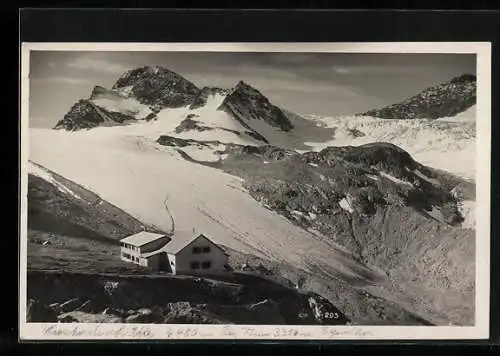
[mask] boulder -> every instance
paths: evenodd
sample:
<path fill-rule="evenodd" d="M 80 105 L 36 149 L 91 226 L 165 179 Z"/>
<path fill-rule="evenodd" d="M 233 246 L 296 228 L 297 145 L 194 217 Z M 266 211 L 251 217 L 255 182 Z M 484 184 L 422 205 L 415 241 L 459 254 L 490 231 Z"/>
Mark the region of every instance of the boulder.
<path fill-rule="evenodd" d="M 163 318 L 161 315 L 151 313 L 147 314 L 137 313 L 138 314 L 131 315 L 127 317 L 126 316 L 125 322 L 128 323 L 158 323 L 162 322 Z"/>
<path fill-rule="evenodd" d="M 144 315 L 151 315 L 152 313 L 151 309 L 146 308 L 142 308 L 137 311 L 139 313 L 137 314 Z"/>
<path fill-rule="evenodd" d="M 281 325 L 286 324 L 284 319 L 279 310 L 277 303 L 268 299 L 250 305 L 246 308 L 251 315 L 253 320 L 257 320 L 261 323 L 266 324 Z"/>
<path fill-rule="evenodd" d="M 62 314 L 58 316 L 58 322 L 65 323 L 69 323 L 78 322 L 78 320 L 71 315 L 67 314 Z"/>
<path fill-rule="evenodd" d="M 69 321 L 71 317 L 74 321 L 71 322 L 88 323 L 123 323 L 123 318 L 115 315 L 86 313 L 79 311 L 74 311 L 61 315 L 61 318 L 64 318 Z"/>

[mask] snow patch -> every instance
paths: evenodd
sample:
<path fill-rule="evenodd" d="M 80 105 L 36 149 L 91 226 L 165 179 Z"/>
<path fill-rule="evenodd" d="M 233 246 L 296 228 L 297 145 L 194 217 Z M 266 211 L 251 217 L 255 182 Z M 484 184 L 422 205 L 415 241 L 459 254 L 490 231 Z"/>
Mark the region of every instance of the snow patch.
<path fill-rule="evenodd" d="M 28 172 L 50 183 L 54 186 L 60 191 L 66 194 L 73 196 L 74 198 L 81 199 L 81 197 L 76 194 L 56 179 L 51 173 L 44 169 L 36 165 L 31 162 L 28 162 Z"/>
<path fill-rule="evenodd" d="M 195 140 L 200 141 L 218 141 L 224 143 L 230 143 L 257 146 L 264 143 L 246 134 L 248 130 L 230 115 L 225 112 L 218 109 L 225 97 L 224 95 L 216 94 L 208 97 L 206 104 L 204 106 L 192 110 L 186 107 L 176 111 L 172 111 L 172 109 L 165 109 L 158 113 L 158 121 L 162 122 L 156 126 L 163 128 L 163 134 L 178 138 Z M 194 120 L 201 126 L 208 129 L 202 131 L 194 129 L 177 133 L 174 130 L 187 118 Z"/>
<path fill-rule="evenodd" d="M 440 186 L 440 182 L 438 180 L 430 178 L 425 175 L 418 170 L 415 170 L 412 172 L 420 178 L 436 186 Z"/>
<path fill-rule="evenodd" d="M 121 87 L 115 90 L 119 93 L 119 95 L 126 97 L 129 97 L 132 93 L 133 85 L 129 85 L 131 86 L 127 86 Z"/>
<path fill-rule="evenodd" d="M 450 117 L 445 117 L 437 119 L 438 121 L 459 122 L 475 122 L 476 120 L 477 115 L 476 114 L 477 110 L 476 105 L 472 106 L 466 110 L 454 116 Z"/>
<path fill-rule="evenodd" d="M 464 219 L 461 226 L 465 228 L 475 229 L 475 223 L 476 201 L 467 200 L 466 201 L 462 201 L 458 203 L 458 209 L 460 213 Z"/>
<path fill-rule="evenodd" d="M 136 100 L 132 98 L 114 99 L 102 98 L 100 99 L 93 99 L 92 102 L 96 105 L 105 109 L 112 112 L 117 112 L 132 116 L 140 120 L 145 118 L 152 113 L 152 110 L 147 106 L 140 103 Z"/>
<path fill-rule="evenodd" d="M 395 183 L 402 185 L 405 185 L 414 188 L 413 184 L 409 182 L 405 181 L 391 175 L 386 172 L 380 171 L 380 175 L 394 182 Z"/>
<path fill-rule="evenodd" d="M 344 198 L 339 201 L 339 203 L 340 207 L 346 211 L 352 214 L 353 212 L 354 214 L 354 209 L 351 204 L 349 200 L 346 198 Z"/>
<path fill-rule="evenodd" d="M 202 162 L 215 162 L 219 161 L 220 157 L 215 151 L 209 148 L 200 146 L 193 145 L 185 147 L 179 149 L 190 157 L 194 160 Z"/>
<path fill-rule="evenodd" d="M 366 174 L 366 178 L 367 176 L 370 180 L 371 179 L 375 181 L 378 181 L 379 179 L 380 178 L 374 175 Z"/>

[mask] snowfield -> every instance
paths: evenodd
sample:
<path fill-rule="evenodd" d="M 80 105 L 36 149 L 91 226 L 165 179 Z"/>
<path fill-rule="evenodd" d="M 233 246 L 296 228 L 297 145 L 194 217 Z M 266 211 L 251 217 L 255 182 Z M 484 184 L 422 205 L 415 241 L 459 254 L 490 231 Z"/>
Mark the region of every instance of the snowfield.
<path fill-rule="evenodd" d="M 158 226 L 168 231 L 171 226 L 169 218 L 163 206 L 166 196 L 169 208 L 175 219 L 177 230 L 196 231 L 205 233 L 215 241 L 240 251 L 287 262 L 308 270 L 311 263 L 320 265 L 325 274 L 361 278 L 375 274 L 350 259 L 343 253 L 339 253 L 333 243 L 321 241 L 320 237 L 295 226 L 283 217 L 263 207 L 246 192 L 240 179 L 217 170 L 184 160 L 174 149 L 161 146 L 152 141 L 153 123 L 143 123 L 128 126 L 104 127 L 86 131 L 71 132 L 46 129 L 31 129 L 29 158 L 33 161 L 89 189 L 144 222 Z"/>
<path fill-rule="evenodd" d="M 329 275 L 351 276 L 357 278 L 373 274 L 338 251 L 340 247 L 322 240 L 318 234 L 301 229 L 257 202 L 243 188 L 241 179 L 211 168 L 184 160 L 178 149 L 198 161 L 214 162 L 225 158 L 221 153 L 225 143 L 248 145 L 260 145 L 264 143 L 246 134 L 248 129 L 230 115 L 217 109 L 225 98 L 218 94 L 209 97 L 205 106 L 192 110 L 188 108 L 166 109 L 159 112 L 156 120 L 144 121 L 121 126 L 101 127 L 73 132 L 47 129 L 30 129 L 30 160 L 84 186 L 142 221 L 170 231 L 170 221 L 164 207 L 164 200 L 168 196 L 168 205 L 175 218 L 177 230 L 202 231 L 219 243 L 240 251 L 287 262 L 308 270 L 312 263 L 320 266 Z M 470 119 L 474 109 L 462 114 L 468 120 L 386 120 L 368 117 L 292 117 L 293 130 L 285 132 L 270 126 L 262 120 L 247 120 L 253 129 L 266 137 L 271 144 L 300 151 L 320 150 L 328 146 L 359 145 L 374 142 L 390 142 L 406 150 L 419 162 L 432 167 L 443 169 L 472 180 L 475 176 L 475 121 Z M 142 115 L 148 111 L 132 99 L 117 100 L 99 99 L 99 104 L 109 110 L 124 111 L 130 110 Z M 162 135 L 199 141 L 218 141 L 201 145 L 193 144 L 182 148 L 163 146 L 155 141 Z M 467 201 L 462 206 L 467 228 L 474 226 L 474 202 Z M 31 172 L 55 184 L 48 173 L 34 165 L 30 165 Z M 187 118 L 193 120 L 202 130 L 192 127 L 183 131 L 175 130 Z M 347 200 L 342 200 L 341 207 L 349 212 L 353 209 Z M 403 184 L 409 184 L 382 172 L 381 176 Z"/>
<path fill-rule="evenodd" d="M 306 144 L 318 151 L 328 146 L 342 146 L 351 145 L 356 146 L 373 142 L 389 142 L 398 146 L 410 153 L 414 159 L 423 164 L 431 167 L 441 169 L 458 175 L 466 179 L 475 180 L 476 174 L 476 137 L 475 106 L 470 109 L 458 115 L 454 118 L 445 118 L 437 120 L 416 119 L 410 120 L 393 120 L 359 116 L 327 117 L 309 116 L 310 119 L 322 125 L 326 128 L 334 128 L 335 132 L 330 139 L 319 142 L 314 140 L 307 141 Z M 364 136 L 355 137 L 354 132 L 360 133 Z"/>
<path fill-rule="evenodd" d="M 476 112 L 477 114 L 477 108 L 475 104 L 468 109 L 452 117 L 446 117 L 437 119 L 437 121 L 442 121 L 461 122 L 475 122 L 477 117 Z"/>
<path fill-rule="evenodd" d="M 90 100 L 94 103 L 94 104 L 107 110 L 113 112 L 118 112 L 132 116 L 139 120 L 145 119 L 148 115 L 152 114 L 152 110 L 147 106 L 140 103 L 135 99 L 131 98 L 114 98 L 112 99 L 104 98 Z"/>
<path fill-rule="evenodd" d="M 153 123 L 153 127 L 157 128 L 156 134 L 163 134 L 184 139 L 190 139 L 200 141 L 218 141 L 222 143 L 232 143 L 244 145 L 261 145 L 262 141 L 257 140 L 245 133 L 248 129 L 230 115 L 223 111 L 217 109 L 222 103 L 225 97 L 224 95 L 217 94 L 209 96 L 205 106 L 191 110 L 188 107 L 174 110 L 169 109 L 161 111 L 158 115 L 158 120 Z M 183 120 L 188 117 L 207 130 L 200 131 L 193 129 L 179 133 L 175 132 L 175 128 L 179 126 Z"/>

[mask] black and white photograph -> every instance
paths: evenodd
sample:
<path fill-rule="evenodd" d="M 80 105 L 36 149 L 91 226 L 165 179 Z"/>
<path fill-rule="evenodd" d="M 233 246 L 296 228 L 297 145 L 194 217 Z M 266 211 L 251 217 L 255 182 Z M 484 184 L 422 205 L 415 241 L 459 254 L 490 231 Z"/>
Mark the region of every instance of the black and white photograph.
<path fill-rule="evenodd" d="M 490 74 L 488 45 L 479 43 L 438 44 L 325 44 L 311 47 L 304 44 L 179 45 L 23 44 L 22 105 L 23 233 L 21 237 L 21 327 L 26 338 L 88 338 L 87 327 L 98 336 L 131 337 L 125 330 L 141 330 L 146 338 L 303 338 L 308 339 L 377 338 L 442 338 L 481 337 L 488 329 L 489 237 Z"/>

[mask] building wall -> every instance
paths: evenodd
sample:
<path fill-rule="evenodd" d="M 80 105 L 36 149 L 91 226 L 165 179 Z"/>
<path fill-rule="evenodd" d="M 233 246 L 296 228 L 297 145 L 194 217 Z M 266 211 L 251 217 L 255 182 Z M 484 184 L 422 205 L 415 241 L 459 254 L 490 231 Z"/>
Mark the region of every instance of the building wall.
<path fill-rule="evenodd" d="M 169 265 L 170 263 L 170 267 L 172 271 L 171 273 L 176 274 L 176 267 L 177 269 L 176 262 L 176 256 L 172 254 L 167 254 L 168 260 Z"/>
<path fill-rule="evenodd" d="M 224 265 L 226 265 L 228 259 L 224 252 L 208 239 L 201 235 L 201 236 L 175 255 L 175 274 L 218 274 L 224 272 Z M 203 252 L 203 248 L 209 247 L 209 252 Z M 194 268 L 197 266 L 191 265 L 198 263 L 198 268 Z M 210 266 L 204 265 L 204 263 L 210 263 Z"/>
<path fill-rule="evenodd" d="M 145 266 L 149 267 L 154 270 L 157 271 L 160 269 L 160 260 L 161 258 L 165 258 L 165 255 L 160 253 L 156 254 L 144 259 L 146 262 Z"/>
<path fill-rule="evenodd" d="M 128 244 L 121 243 L 121 260 L 138 264 L 144 266 L 149 266 L 148 260 L 140 257 L 141 253 L 145 253 L 155 251 L 163 246 L 169 241 L 169 237 L 166 236 L 139 247 Z M 156 266 L 156 261 L 152 263 Z"/>
<path fill-rule="evenodd" d="M 133 246 L 128 246 L 124 247 L 122 244 L 120 253 L 122 261 L 137 263 L 139 264 L 140 258 L 140 251 L 137 247 Z"/>

